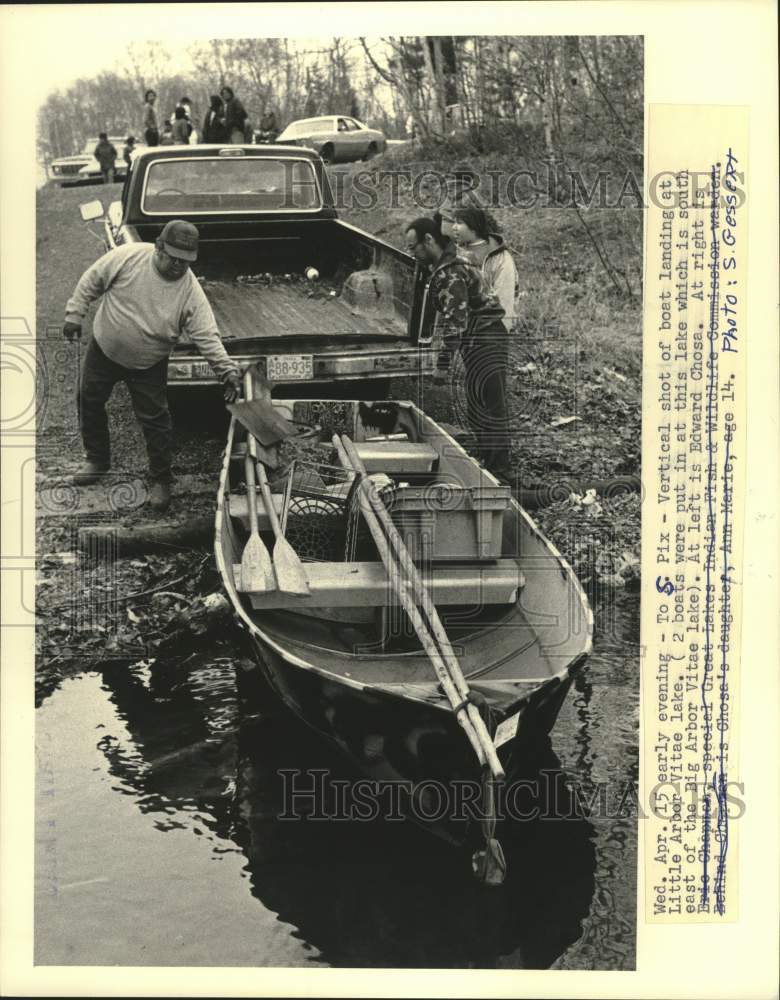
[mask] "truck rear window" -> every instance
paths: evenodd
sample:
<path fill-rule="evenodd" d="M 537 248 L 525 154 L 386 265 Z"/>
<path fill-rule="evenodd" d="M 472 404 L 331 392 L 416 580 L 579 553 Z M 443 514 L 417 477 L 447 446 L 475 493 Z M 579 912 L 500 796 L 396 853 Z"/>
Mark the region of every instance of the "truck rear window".
<path fill-rule="evenodd" d="M 310 161 L 287 158 L 273 159 L 266 157 L 230 157 L 166 159 L 151 163 L 145 179 L 142 197 L 142 211 L 147 215 L 196 213 L 211 214 L 280 211 L 315 211 L 322 206 L 321 195 L 313 165 Z"/>

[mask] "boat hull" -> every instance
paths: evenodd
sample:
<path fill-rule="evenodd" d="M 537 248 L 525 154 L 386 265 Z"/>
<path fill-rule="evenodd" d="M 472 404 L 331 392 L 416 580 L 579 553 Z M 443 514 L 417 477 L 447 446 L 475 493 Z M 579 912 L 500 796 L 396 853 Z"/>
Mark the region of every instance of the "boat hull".
<path fill-rule="evenodd" d="M 472 824 L 451 813 L 460 787 L 470 784 L 479 790 L 483 777 L 476 757 L 424 654 L 355 653 L 322 646 L 314 630 L 305 637 L 306 619 L 294 612 L 264 612 L 236 591 L 233 567 L 239 562 L 242 542 L 226 512 L 224 500 L 231 490 L 230 463 L 235 425 L 231 427 L 220 483 L 215 552 L 225 588 L 239 622 L 248 632 L 254 661 L 277 697 L 305 724 L 342 750 L 360 774 L 376 783 L 401 784 L 409 796 L 405 812 L 452 840 L 466 841 Z M 460 662 L 471 692 L 496 746 L 509 783 L 533 772 L 535 756 L 553 727 L 575 672 L 583 666 L 590 648 L 593 620 L 584 594 L 571 569 L 516 502 L 505 524 L 505 547 L 508 554 L 517 553 L 525 578 L 522 593 L 501 619 L 489 626 L 462 630 L 457 644 Z M 474 461 L 432 421 L 415 411 L 438 438 L 438 447 L 460 462 L 465 476 Z M 442 801 L 431 818 L 431 798 Z"/>
<path fill-rule="evenodd" d="M 387 777 L 420 780 L 431 777 L 452 778 L 475 774 L 473 752 L 453 713 L 439 704 L 426 704 L 374 685 L 345 685 L 335 678 L 299 668 L 256 634 L 251 637 L 254 657 L 265 678 L 278 696 L 303 722 L 344 750 L 364 772 L 375 776 L 384 765 Z M 518 714 L 515 733 L 499 747 L 499 756 L 511 770 L 513 755 L 522 754 L 535 740 L 550 734 L 574 676 L 585 660 L 574 663 L 564 678 L 555 677 L 514 699 L 490 699 L 490 686 L 473 685 L 472 690 L 484 696 L 489 710 L 485 713 L 492 736 L 501 724 Z M 448 747 L 448 755 L 442 759 L 441 747 Z M 522 768 L 521 758 L 515 764 Z"/>

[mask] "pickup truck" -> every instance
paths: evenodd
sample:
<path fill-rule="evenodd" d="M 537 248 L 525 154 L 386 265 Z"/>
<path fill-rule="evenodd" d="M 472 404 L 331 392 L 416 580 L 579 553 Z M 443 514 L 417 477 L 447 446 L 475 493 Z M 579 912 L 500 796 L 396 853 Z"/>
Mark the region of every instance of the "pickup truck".
<path fill-rule="evenodd" d="M 135 156 L 123 187 L 121 201 L 111 204 L 105 214 L 99 201 L 81 207 L 85 221 L 103 220 L 106 249 L 133 241 L 154 242 L 166 222 L 177 217 L 194 223 L 200 232 L 199 257 L 192 267 L 210 301 L 227 351 L 242 367 L 255 362 L 282 395 L 297 395 L 296 387 L 327 386 L 331 394 L 340 382 L 353 397 L 382 398 L 391 392 L 392 378 L 425 375 L 433 371 L 434 360 L 429 337 L 422 329 L 425 275 L 410 255 L 339 219 L 323 161 L 311 150 L 281 145 L 153 147 Z M 169 364 L 169 387 L 189 387 L 217 384 L 210 367 L 184 338 L 174 349 Z"/>

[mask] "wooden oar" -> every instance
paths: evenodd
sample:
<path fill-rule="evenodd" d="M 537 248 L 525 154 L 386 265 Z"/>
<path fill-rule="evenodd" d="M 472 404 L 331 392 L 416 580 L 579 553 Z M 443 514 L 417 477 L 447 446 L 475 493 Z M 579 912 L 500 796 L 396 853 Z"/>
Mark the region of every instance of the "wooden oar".
<path fill-rule="evenodd" d="M 250 535 L 243 552 L 241 563 L 241 591 L 255 593 L 276 589 L 271 559 L 265 544 L 259 534 L 255 474 L 256 453 L 254 439 L 247 431 L 247 451 L 245 457 L 245 475 L 249 513 Z M 251 397 L 252 388 L 251 375 L 248 371 L 245 376 L 245 393 Z"/>
<path fill-rule="evenodd" d="M 366 479 L 362 478 L 360 484 L 361 509 L 380 555 L 388 570 L 390 581 L 420 640 L 433 665 L 443 690 L 453 708 L 458 708 L 456 716 L 473 747 L 481 764 L 487 764 L 494 778 L 500 781 L 504 776 L 503 769 L 484 722 L 475 705 L 467 701 L 469 690 L 438 614 L 403 541 L 382 503 Z M 365 475 L 365 468 L 350 439 L 334 435 L 332 441 L 344 466 Z M 434 633 L 426 626 L 417 607 L 422 607 Z"/>
<path fill-rule="evenodd" d="M 262 462 L 257 462 L 257 471 L 265 507 L 276 538 L 273 551 L 273 562 L 279 591 L 296 595 L 308 595 L 310 591 L 305 570 L 299 557 L 283 534 L 273 501 L 265 469 Z"/>

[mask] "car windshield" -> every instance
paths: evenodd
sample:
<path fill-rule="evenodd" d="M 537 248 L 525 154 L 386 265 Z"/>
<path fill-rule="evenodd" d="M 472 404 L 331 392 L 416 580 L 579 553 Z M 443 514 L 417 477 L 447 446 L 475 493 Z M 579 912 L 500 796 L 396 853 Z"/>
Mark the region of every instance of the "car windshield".
<path fill-rule="evenodd" d="M 317 131 L 332 130 L 333 126 L 333 121 L 329 118 L 321 118 L 289 124 L 285 130 L 284 135 L 288 137 L 304 136 Z"/>
<path fill-rule="evenodd" d="M 306 160 L 276 159 L 246 156 L 226 157 L 211 158 L 167 159 L 154 162 L 149 166 L 142 197 L 142 211 L 147 214 L 168 214 L 314 210 L 321 207 L 321 196 L 312 163 Z"/>

